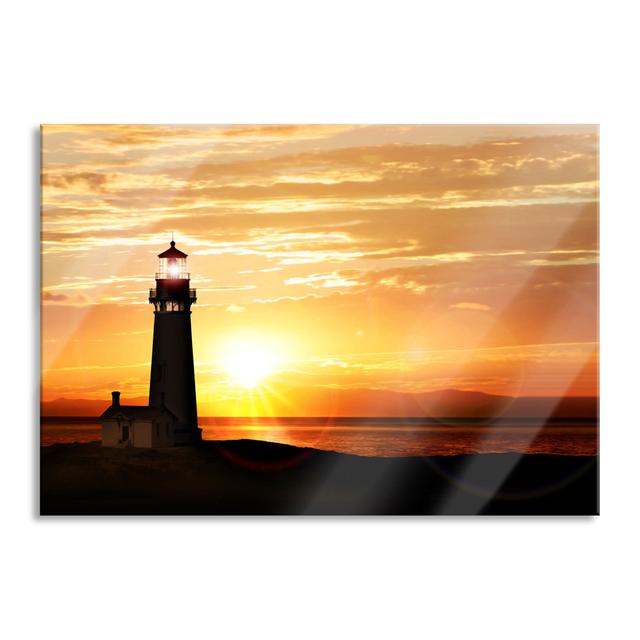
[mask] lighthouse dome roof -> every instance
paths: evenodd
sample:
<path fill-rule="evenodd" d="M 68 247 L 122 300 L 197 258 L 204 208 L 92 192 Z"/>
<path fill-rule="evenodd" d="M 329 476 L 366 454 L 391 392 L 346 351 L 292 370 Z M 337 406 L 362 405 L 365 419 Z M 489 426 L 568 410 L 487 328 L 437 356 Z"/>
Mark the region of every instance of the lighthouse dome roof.
<path fill-rule="evenodd" d="M 170 243 L 170 248 L 158 255 L 159 258 L 185 258 L 189 255 L 179 250 L 175 246 L 175 242 L 172 240 Z"/>

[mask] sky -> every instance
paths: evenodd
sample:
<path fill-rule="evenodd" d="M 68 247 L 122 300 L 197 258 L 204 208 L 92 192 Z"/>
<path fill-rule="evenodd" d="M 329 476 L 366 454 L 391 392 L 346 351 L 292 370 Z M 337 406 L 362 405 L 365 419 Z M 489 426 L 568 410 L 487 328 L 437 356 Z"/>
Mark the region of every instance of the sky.
<path fill-rule="evenodd" d="M 108 400 L 114 388 L 126 399 L 147 397 L 154 312 L 147 299 L 157 266 L 157 256 L 173 238 L 185 254 L 198 299 L 192 315 L 199 415 L 269 414 L 269 403 L 302 414 L 305 393 L 356 393 L 360 390 L 413 393 L 452 389 L 518 396 L 598 395 L 598 131 L 596 126 L 452 125 L 239 125 L 235 126 L 47 125 L 42 129 L 42 399 L 73 398 Z"/>

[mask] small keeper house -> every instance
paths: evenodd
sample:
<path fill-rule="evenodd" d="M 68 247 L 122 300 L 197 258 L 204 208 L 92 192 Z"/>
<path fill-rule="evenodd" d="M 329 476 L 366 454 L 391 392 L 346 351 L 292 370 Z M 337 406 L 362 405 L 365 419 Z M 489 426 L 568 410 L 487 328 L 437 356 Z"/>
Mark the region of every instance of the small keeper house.
<path fill-rule="evenodd" d="M 178 419 L 170 410 L 163 406 L 158 407 L 150 406 L 128 406 L 120 404 L 120 392 L 114 391 L 112 395 L 112 403 L 101 416 L 102 442 L 102 447 L 139 447 L 146 448 L 175 446 L 175 426 Z"/>

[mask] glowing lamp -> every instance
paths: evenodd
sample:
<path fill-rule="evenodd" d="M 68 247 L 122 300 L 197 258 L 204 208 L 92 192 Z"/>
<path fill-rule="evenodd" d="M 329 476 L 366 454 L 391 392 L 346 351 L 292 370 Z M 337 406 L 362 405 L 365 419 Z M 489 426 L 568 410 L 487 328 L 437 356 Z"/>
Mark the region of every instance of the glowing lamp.
<path fill-rule="evenodd" d="M 159 255 L 159 269 L 156 276 L 156 280 L 172 279 L 189 280 L 189 276 L 186 263 L 187 255 L 175 247 L 175 242 L 171 240 L 170 248 Z"/>
<path fill-rule="evenodd" d="M 170 260 L 169 262 L 168 269 L 168 273 L 171 278 L 178 278 L 180 275 L 180 271 L 181 271 L 180 267 L 175 260 Z"/>

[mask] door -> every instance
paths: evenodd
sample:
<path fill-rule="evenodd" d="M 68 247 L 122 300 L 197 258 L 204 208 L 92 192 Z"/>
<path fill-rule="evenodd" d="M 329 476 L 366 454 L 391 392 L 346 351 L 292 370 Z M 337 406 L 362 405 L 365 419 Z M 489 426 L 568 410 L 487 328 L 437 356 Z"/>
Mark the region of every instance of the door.
<path fill-rule="evenodd" d="M 123 424 L 122 429 L 122 440 L 126 441 L 129 440 L 129 424 Z"/>

